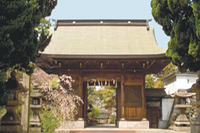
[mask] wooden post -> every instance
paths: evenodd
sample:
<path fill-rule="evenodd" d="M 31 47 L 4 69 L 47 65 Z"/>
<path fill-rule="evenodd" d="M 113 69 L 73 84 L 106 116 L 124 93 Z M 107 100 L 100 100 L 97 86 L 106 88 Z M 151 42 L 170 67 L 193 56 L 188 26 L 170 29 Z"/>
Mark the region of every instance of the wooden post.
<path fill-rule="evenodd" d="M 143 118 L 146 118 L 146 95 L 145 82 L 145 78 L 146 74 L 144 73 L 142 73 L 143 78 L 142 79 L 143 84 L 142 85 L 142 102 L 143 114 Z"/>
<path fill-rule="evenodd" d="M 79 95 L 82 100 L 83 100 L 83 84 L 82 75 L 82 71 L 80 71 L 79 76 Z M 79 120 L 83 120 L 83 106 L 82 104 L 79 108 L 78 119 Z"/>
<path fill-rule="evenodd" d="M 83 98 L 84 106 L 83 104 L 84 108 L 84 112 L 83 117 L 86 122 L 87 120 L 87 97 L 88 93 L 87 95 L 87 89 L 88 89 L 86 84 L 84 84 L 83 89 Z"/>
<path fill-rule="evenodd" d="M 124 71 L 122 71 L 121 78 L 121 114 L 122 112 L 121 116 L 121 120 L 125 120 L 125 106 L 124 93 Z"/>

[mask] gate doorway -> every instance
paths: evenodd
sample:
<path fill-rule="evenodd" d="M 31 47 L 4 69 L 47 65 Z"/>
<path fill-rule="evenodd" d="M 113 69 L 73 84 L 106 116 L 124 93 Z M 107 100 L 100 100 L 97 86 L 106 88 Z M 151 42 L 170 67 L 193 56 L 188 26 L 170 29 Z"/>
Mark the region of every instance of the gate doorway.
<path fill-rule="evenodd" d="M 147 120 L 149 120 L 150 126 L 150 128 L 158 128 L 158 124 L 159 120 L 160 111 L 158 107 L 147 107 Z"/>
<path fill-rule="evenodd" d="M 118 108 L 117 100 L 118 101 L 117 95 L 118 95 L 117 89 L 118 89 L 117 85 L 121 83 L 114 83 L 114 81 L 110 82 L 110 81 L 106 83 L 107 82 L 100 82 L 99 84 L 98 80 L 94 86 L 94 82 L 86 83 L 84 83 L 84 87 L 86 90 L 87 94 L 85 98 L 83 99 L 87 100 L 83 103 L 87 104 L 85 106 L 86 109 L 84 109 L 85 111 L 84 116 L 85 114 L 87 125 L 87 127 L 116 127 L 117 124 L 116 124 L 118 116 L 118 112 L 117 114 Z"/>

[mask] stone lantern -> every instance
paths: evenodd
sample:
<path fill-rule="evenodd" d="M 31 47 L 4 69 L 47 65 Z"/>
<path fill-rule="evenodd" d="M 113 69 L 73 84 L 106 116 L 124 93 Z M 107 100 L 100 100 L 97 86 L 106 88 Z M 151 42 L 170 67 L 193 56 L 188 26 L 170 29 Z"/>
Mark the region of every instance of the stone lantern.
<path fill-rule="evenodd" d="M 196 107 L 196 109 L 198 113 L 197 117 L 196 117 L 192 123 L 191 128 L 191 133 L 199 133 L 200 131 L 200 73 L 199 71 L 198 76 L 199 77 L 196 81 L 196 82 L 192 87 L 190 91 L 193 92 L 197 93 L 196 94 L 196 101 L 191 103 L 192 106 Z"/>
<path fill-rule="evenodd" d="M 185 113 L 186 109 L 191 107 L 191 105 L 187 105 L 186 102 L 186 98 L 190 98 L 195 94 L 191 93 L 186 93 L 188 92 L 184 90 L 186 89 L 179 89 L 174 95 L 175 99 L 176 97 L 178 101 L 178 104 L 174 105 L 176 106 L 174 107 L 178 109 L 180 114 L 178 116 L 176 119 L 175 123 L 174 130 L 179 132 L 180 131 L 191 131 L 190 127 L 190 123 Z"/>
<path fill-rule="evenodd" d="M 6 82 L 6 90 L 10 91 L 11 94 L 9 98 L 6 106 L 5 107 L 7 111 L 7 112 L 3 117 L 0 122 L 1 124 L 0 128 L 0 132 L 13 133 L 19 133 L 23 132 L 23 126 L 21 125 L 21 121 L 19 117 L 18 117 L 16 113 L 16 109 L 21 105 L 25 102 L 19 100 L 18 98 L 18 94 L 21 92 L 25 91 L 25 90 L 22 84 L 19 83 L 16 77 L 16 72 L 14 71 L 12 72 L 11 73 L 11 78 L 8 79 L 8 82 Z"/>
<path fill-rule="evenodd" d="M 31 98 L 30 107 L 33 112 L 33 114 L 30 120 L 29 132 L 30 131 L 32 133 L 37 132 L 37 133 L 41 132 L 41 124 L 39 115 L 39 111 L 40 111 L 42 107 L 41 103 L 42 105 L 42 100 L 43 96 L 39 91 L 38 84 L 34 84 L 34 87 L 30 95 Z"/>

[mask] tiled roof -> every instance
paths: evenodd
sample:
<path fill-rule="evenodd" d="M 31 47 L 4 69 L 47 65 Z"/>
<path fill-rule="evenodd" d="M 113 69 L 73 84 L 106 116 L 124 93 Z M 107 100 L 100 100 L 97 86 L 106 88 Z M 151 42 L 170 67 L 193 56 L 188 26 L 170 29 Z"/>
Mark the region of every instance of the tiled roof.
<path fill-rule="evenodd" d="M 191 74 L 196 75 L 197 75 L 197 72 L 195 72 L 189 71 L 189 70 L 183 73 L 182 73 L 178 70 L 176 70 L 172 72 L 165 76 L 162 80 L 163 81 L 169 78 L 170 77 L 171 77 L 177 74 L 188 74 L 193 75 Z"/>
<path fill-rule="evenodd" d="M 118 20 L 114 21 L 111 23 L 107 22 L 103 22 L 103 24 L 99 24 L 95 21 L 83 21 L 79 21 L 78 20 L 70 22 L 71 21 L 67 21 L 64 24 L 63 21 L 58 22 L 58 27 L 54 32 L 50 43 L 42 54 L 52 55 L 71 56 L 82 56 L 89 55 L 87 56 L 98 55 L 102 55 L 106 56 L 115 55 L 119 56 L 124 55 L 134 56 L 149 55 L 165 55 L 166 49 L 159 47 L 156 42 L 154 34 L 154 28 L 147 25 L 145 25 L 146 20 L 141 22 L 142 21 L 134 21 L 135 25 L 127 24 L 132 21 L 123 21 L 119 23 Z"/>
<path fill-rule="evenodd" d="M 165 92 L 164 88 L 146 88 L 146 97 L 163 97 L 167 96 L 166 92 Z"/>

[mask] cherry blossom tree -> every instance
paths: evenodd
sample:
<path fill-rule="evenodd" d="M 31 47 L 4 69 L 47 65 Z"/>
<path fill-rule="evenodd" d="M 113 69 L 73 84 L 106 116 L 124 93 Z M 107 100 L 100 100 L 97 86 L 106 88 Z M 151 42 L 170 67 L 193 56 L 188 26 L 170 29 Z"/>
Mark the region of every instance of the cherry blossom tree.
<path fill-rule="evenodd" d="M 55 116 L 56 117 L 62 115 L 63 120 L 73 120 L 74 118 L 78 113 L 78 108 L 83 102 L 79 96 L 75 94 L 74 90 L 72 87 L 72 83 L 75 82 L 72 78 L 73 77 L 64 75 L 58 77 L 57 86 L 56 88 L 52 88 L 52 86 L 51 82 L 54 76 L 55 79 L 55 76 L 46 74 L 45 72 L 38 68 L 36 68 L 34 73 L 33 74 L 33 78 L 32 83 L 39 83 L 39 87 L 41 88 L 41 92 L 43 93 L 45 98 L 43 106 L 44 108 L 44 110 L 51 110 Z"/>

